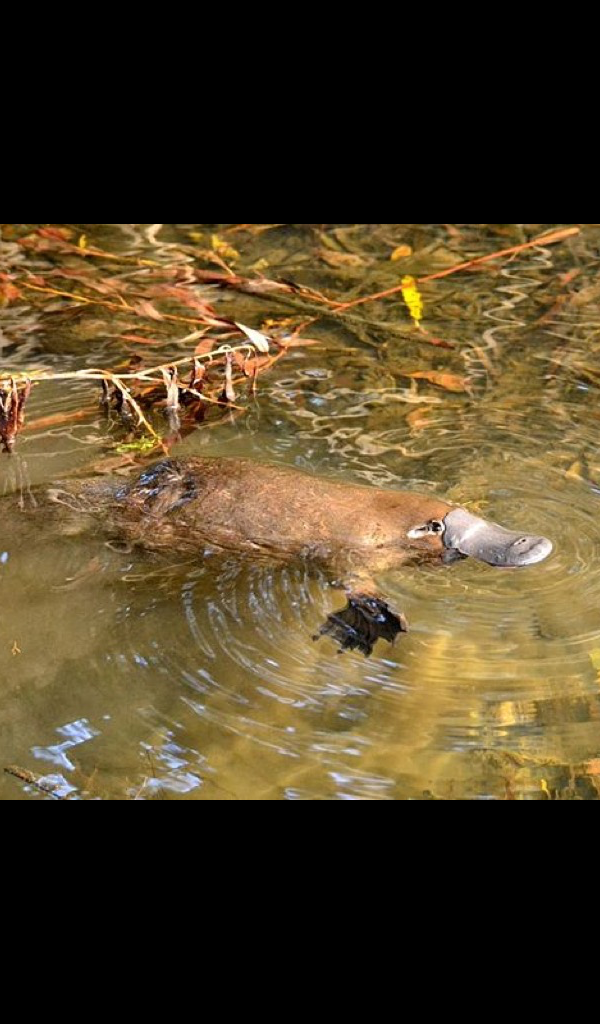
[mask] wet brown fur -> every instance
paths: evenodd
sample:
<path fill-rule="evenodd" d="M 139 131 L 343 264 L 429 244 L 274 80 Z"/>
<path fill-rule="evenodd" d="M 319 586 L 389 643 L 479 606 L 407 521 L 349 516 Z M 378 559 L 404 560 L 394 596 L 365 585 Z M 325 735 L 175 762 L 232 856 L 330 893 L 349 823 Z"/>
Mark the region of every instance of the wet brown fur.
<path fill-rule="evenodd" d="M 394 568 L 412 557 L 423 558 L 440 557 L 444 550 L 441 540 L 434 535 L 411 541 L 406 532 L 430 519 L 442 519 L 452 506 L 436 498 L 410 493 L 342 483 L 279 466 L 260 464 L 248 459 L 191 457 L 164 460 L 151 467 L 132 483 L 112 490 L 111 501 L 115 522 L 130 540 L 153 549 L 170 549 L 179 553 L 201 551 L 206 545 L 274 559 L 306 558 L 347 570 Z M 92 502 L 94 491 L 89 485 L 80 492 Z M 106 504 L 106 488 L 99 493 Z"/>
<path fill-rule="evenodd" d="M 90 519 L 118 540 L 177 556 L 201 557 L 209 548 L 278 563 L 300 559 L 321 565 L 347 591 L 347 606 L 330 614 L 313 639 L 329 634 L 344 650 L 356 649 L 368 656 L 379 637 L 391 642 L 408 628 L 404 617 L 393 610 L 378 593 L 372 575 L 382 570 L 397 568 L 409 560 L 441 560 L 446 551 L 439 536 L 431 534 L 418 539 L 408 538 L 408 531 L 445 517 L 453 506 L 439 499 L 419 494 L 347 484 L 280 466 L 260 464 L 248 459 L 191 457 L 178 459 L 165 459 L 147 468 L 133 482 L 111 479 L 73 481 L 49 491 L 50 507 L 59 512 L 65 532 L 79 532 L 88 528 Z M 47 503 L 36 509 L 43 514 L 49 510 Z"/>

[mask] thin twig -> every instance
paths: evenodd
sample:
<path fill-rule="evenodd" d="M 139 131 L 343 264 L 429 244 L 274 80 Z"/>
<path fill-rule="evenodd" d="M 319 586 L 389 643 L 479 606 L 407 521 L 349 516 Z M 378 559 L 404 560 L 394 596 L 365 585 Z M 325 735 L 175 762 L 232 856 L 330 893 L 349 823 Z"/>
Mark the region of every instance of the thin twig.
<path fill-rule="evenodd" d="M 143 424 L 147 431 L 160 445 L 164 447 L 161 437 L 152 426 L 144 415 L 140 407 L 132 395 L 130 391 L 121 381 L 116 375 L 111 375 L 110 379 L 113 383 L 121 392 L 125 401 L 132 407 L 138 417 L 138 425 Z"/>
<path fill-rule="evenodd" d="M 16 383 L 29 379 L 33 382 L 44 380 L 66 380 L 73 379 L 106 380 L 111 381 L 117 377 L 121 380 L 145 380 L 152 383 L 162 383 L 162 376 L 152 377 L 151 374 L 161 375 L 162 371 L 171 367 L 184 365 L 194 358 L 199 361 L 206 361 L 210 363 L 229 352 L 240 351 L 254 353 L 256 349 L 248 342 L 236 346 L 224 345 L 208 353 L 199 354 L 194 356 L 189 355 L 177 360 L 170 360 L 145 369 L 133 372 L 115 374 L 111 371 L 97 368 L 57 373 L 42 371 L 33 371 L 21 374 L 17 373 L 11 374 L 9 378 L 0 378 L 0 386 L 10 379 L 14 379 Z M 279 356 L 274 356 L 271 361 L 276 361 Z"/>
<path fill-rule="evenodd" d="M 98 298 L 91 299 L 77 293 L 39 286 L 21 280 L 18 286 L 32 290 L 69 299 L 75 302 L 90 305 L 97 305 L 107 308 L 121 311 L 125 310 L 136 313 L 135 307 L 130 306 L 121 296 L 121 302 L 112 302 Z M 204 317 L 197 318 L 179 316 L 174 314 L 161 313 L 161 319 L 167 321 L 194 324 L 207 324 L 213 326 L 219 326 L 221 322 L 218 318 Z"/>
<path fill-rule="evenodd" d="M 540 236 L 528 242 L 502 250 L 458 264 L 437 273 L 415 279 L 420 284 L 448 276 L 476 265 L 518 253 L 532 247 L 556 243 L 566 238 L 580 233 L 580 228 L 574 227 L 561 230 Z M 402 291 L 404 286 L 400 284 L 392 288 L 344 303 L 339 303 L 336 308 L 336 312 L 341 312 L 358 305 L 388 297 Z"/>
<path fill-rule="evenodd" d="M 45 794 L 59 800 L 67 799 L 67 795 L 56 792 L 58 787 L 44 781 L 33 773 L 26 769 L 23 769 L 16 765 L 9 765 L 4 768 L 4 772 L 18 779 L 26 784 L 34 787 Z"/>

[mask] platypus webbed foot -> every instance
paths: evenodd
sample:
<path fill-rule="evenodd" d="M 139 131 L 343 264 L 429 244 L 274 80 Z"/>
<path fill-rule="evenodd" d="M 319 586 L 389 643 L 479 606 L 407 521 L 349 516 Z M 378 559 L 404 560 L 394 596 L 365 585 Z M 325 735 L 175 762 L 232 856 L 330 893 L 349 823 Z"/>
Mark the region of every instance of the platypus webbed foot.
<path fill-rule="evenodd" d="M 408 632 L 408 625 L 403 615 L 392 612 L 383 600 L 368 594 L 353 593 L 348 596 L 347 606 L 340 611 L 330 614 L 313 639 L 317 640 L 324 635 L 329 635 L 340 644 L 341 649 L 338 653 L 348 650 L 358 649 L 367 657 L 371 655 L 375 642 L 381 638 L 393 643 L 399 632 Z"/>

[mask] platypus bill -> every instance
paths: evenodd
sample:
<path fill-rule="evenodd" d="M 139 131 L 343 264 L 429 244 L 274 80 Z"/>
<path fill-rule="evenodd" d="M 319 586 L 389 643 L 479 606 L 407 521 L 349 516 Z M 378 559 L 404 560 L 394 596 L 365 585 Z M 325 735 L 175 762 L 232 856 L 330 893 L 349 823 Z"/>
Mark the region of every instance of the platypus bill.
<path fill-rule="evenodd" d="M 328 633 L 345 649 L 358 649 L 369 656 L 377 639 L 392 641 L 407 627 L 404 617 L 391 609 L 369 582 L 370 573 L 397 568 L 411 560 L 434 560 L 446 563 L 469 555 L 495 566 L 513 567 L 530 565 L 545 559 L 553 547 L 545 537 L 512 532 L 435 497 L 337 482 L 280 466 L 260 464 L 247 459 L 192 457 L 162 460 L 142 472 L 132 484 L 81 483 L 76 491 L 84 504 L 102 511 L 110 504 L 116 524 L 130 540 L 151 548 L 193 553 L 210 546 L 257 558 L 276 560 L 303 559 L 324 566 L 344 584 L 349 601 L 344 609 L 329 616 L 316 638 Z"/>

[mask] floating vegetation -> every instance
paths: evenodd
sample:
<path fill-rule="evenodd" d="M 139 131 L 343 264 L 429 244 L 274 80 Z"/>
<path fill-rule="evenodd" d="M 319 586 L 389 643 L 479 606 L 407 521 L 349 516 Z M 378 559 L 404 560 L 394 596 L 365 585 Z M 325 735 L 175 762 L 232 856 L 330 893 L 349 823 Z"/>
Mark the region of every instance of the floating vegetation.
<path fill-rule="evenodd" d="M 368 333 L 385 325 L 370 322 L 364 315 L 348 312 L 354 307 L 401 295 L 413 326 L 388 325 L 389 337 L 451 349 L 454 343 L 430 335 L 422 326 L 425 302 L 420 285 L 498 260 L 507 260 L 528 249 L 554 244 L 579 233 L 578 226 L 545 232 L 530 240 L 420 276 L 404 273 L 393 287 L 344 301 L 303 284 L 264 275 L 268 260 L 262 258 L 254 264 L 253 276 L 244 276 L 231 268 L 242 260 L 239 236 L 259 236 L 283 225 L 236 225 L 208 235 L 192 230 L 189 234 L 191 244 L 159 241 L 164 225 L 152 225 L 146 229 L 146 239 L 156 250 L 156 260 L 110 251 L 90 244 L 87 233 L 68 226 L 44 226 L 20 233 L 8 224 L 5 234 L 18 236 L 10 245 L 14 258 L 0 274 L 0 305 L 6 306 L 35 299 L 52 317 L 76 315 L 85 308 L 105 309 L 128 321 L 115 337 L 137 348 L 167 345 L 190 350 L 185 357 L 148 364 L 137 354 L 124 366 L 96 367 L 63 372 L 25 369 L 0 378 L 0 439 L 3 452 L 13 452 L 17 437 L 25 426 L 25 407 L 32 388 L 49 381 L 71 380 L 97 382 L 102 388 L 101 402 L 105 410 L 115 409 L 129 435 L 117 441 L 117 451 L 134 452 L 166 451 L 184 434 L 203 425 L 210 407 L 238 415 L 247 409 L 246 396 L 256 393 L 258 379 L 292 348 L 319 340 L 301 337 L 303 328 L 326 316 L 348 324 L 367 345 L 375 344 Z M 208 299 L 208 290 L 229 289 L 282 302 L 296 311 L 297 315 L 269 323 L 269 333 L 220 315 Z M 368 253 L 353 251 L 352 228 L 336 228 L 329 234 L 310 224 L 322 243 L 318 253 L 333 270 L 354 275 L 374 262 Z M 443 367 L 412 370 L 399 368 L 396 373 L 453 392 L 471 392 L 469 379 Z M 410 244 L 402 243 L 389 252 L 388 265 L 420 257 Z M 80 409 L 56 417 L 54 426 L 90 414 Z M 193 331 L 182 338 L 172 338 L 173 325 L 193 325 Z M 36 273 L 24 268 L 17 257 L 23 252 L 36 263 Z M 157 410 L 165 416 L 166 432 L 155 415 Z M 206 269 L 201 263 L 215 264 L 219 270 Z"/>

